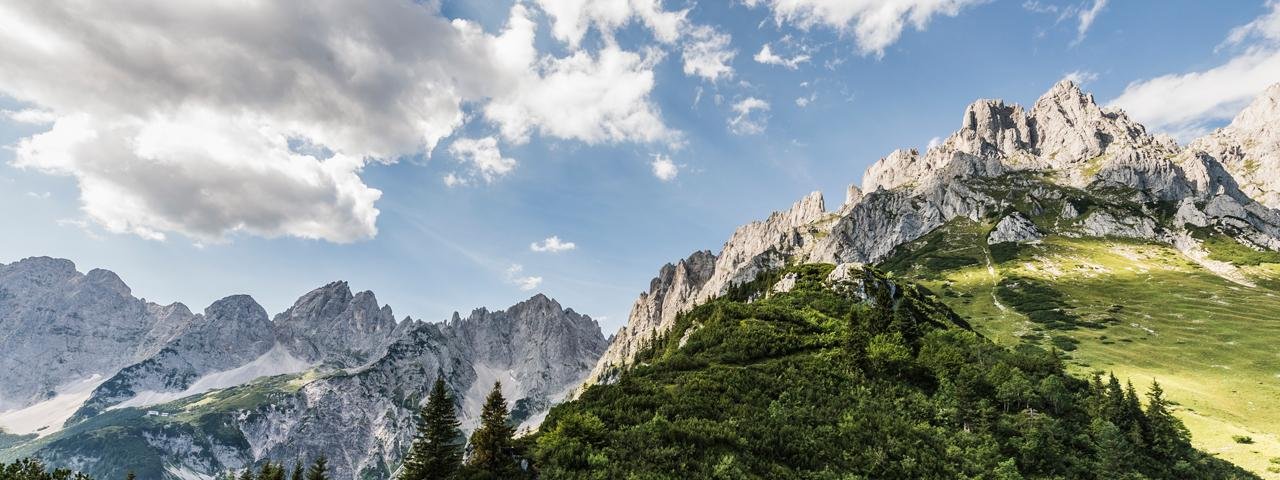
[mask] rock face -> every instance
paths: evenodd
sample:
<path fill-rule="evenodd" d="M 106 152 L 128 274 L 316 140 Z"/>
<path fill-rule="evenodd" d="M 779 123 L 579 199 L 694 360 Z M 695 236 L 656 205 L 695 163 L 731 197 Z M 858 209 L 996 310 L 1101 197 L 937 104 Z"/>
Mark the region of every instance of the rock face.
<path fill-rule="evenodd" d="M 723 294 L 731 285 L 754 279 L 760 272 L 779 267 L 814 243 L 820 230 L 815 224 L 820 224 L 827 215 L 821 193 L 814 191 L 785 211 L 773 213 L 767 220 L 753 222 L 737 228 L 718 256 L 707 251 L 699 251 L 676 263 L 665 265 L 651 282 L 649 291 L 642 294 L 633 304 L 627 325 L 617 333 L 588 378 L 588 382 L 610 381 L 614 372 L 626 362 L 656 334 L 668 330 L 678 314 L 706 300 Z"/>
<path fill-rule="evenodd" d="M 987 244 L 995 244 L 1009 242 L 1024 242 L 1040 240 L 1044 236 L 1031 221 L 1019 212 L 1015 212 L 1001 219 L 987 237 Z"/>
<path fill-rule="evenodd" d="M 1188 150 L 1201 152 L 1216 159 L 1235 179 L 1244 193 L 1258 202 L 1273 209 L 1280 208 L 1280 83 L 1269 88 L 1235 117 L 1231 124 L 1191 143 Z"/>
<path fill-rule="evenodd" d="M 66 402 L 64 415 L 46 422 L 36 453 L 54 465 L 71 465 L 104 478 L 123 475 L 105 444 L 144 445 L 143 456 L 166 468 L 153 478 L 213 478 L 263 459 L 311 458 L 324 452 L 337 478 L 390 478 L 413 436 L 415 412 L 436 377 L 442 374 L 455 396 L 466 430 L 477 424 L 482 401 L 495 381 L 501 381 L 515 417 L 527 427 L 536 426 L 550 406 L 580 384 L 608 345 L 596 322 L 540 294 L 504 310 L 476 309 L 465 319 L 455 313 L 450 322 L 426 323 L 407 318 L 397 323 L 389 306 L 379 306 L 372 292 L 352 293 L 346 282 L 335 282 L 307 293 L 274 320 L 248 295 L 227 296 L 195 315 L 179 304 L 163 307 L 133 298 L 128 287 L 111 272 L 97 269 L 83 275 L 67 260 L 36 258 L 0 266 L 0 357 L 5 367 L 0 395 L 12 409 Z M 157 414 L 180 411 L 195 417 L 195 421 L 139 420 L 137 414 L 101 415 L 132 406 Z M 56 387 L 81 378 L 97 378 L 93 383 L 78 382 L 84 397 L 69 397 Z"/>
<path fill-rule="evenodd" d="M 1280 214 L 1274 208 L 1280 200 L 1280 85 L 1272 87 L 1226 127 L 1184 148 L 1166 136 L 1152 135 L 1121 111 L 1102 107 L 1070 81 L 1055 84 L 1028 109 L 998 100 L 978 100 L 965 109 L 960 129 L 929 151 L 897 150 L 871 165 L 864 174 L 862 188 L 851 187 L 841 208 L 830 216 L 814 208 L 814 193 L 788 211 L 738 229 L 717 255 L 705 251 L 664 269 L 637 301 L 628 320 L 594 370 L 589 381 L 607 381 L 653 336 L 671 327 L 676 315 L 721 292 L 733 283 L 750 280 L 760 271 L 794 260 L 846 264 L 873 263 L 887 258 L 896 247 L 912 241 L 957 218 L 996 223 L 988 238 L 991 243 L 1033 241 L 1048 233 L 1076 236 L 1115 236 L 1169 243 L 1203 265 L 1205 256 L 1188 232 L 1189 227 L 1209 228 L 1256 249 L 1280 249 Z M 1049 233 L 1029 219 L 1052 208 L 1057 208 Z M 1029 192 L 1026 198 L 1006 198 L 1012 189 Z M 1099 204 L 1082 201 L 1085 197 L 1107 199 Z"/>
<path fill-rule="evenodd" d="M 0 266 L 0 353 L 0 412 L 25 407 L 55 397 L 65 384 L 93 378 L 105 379 L 123 367 L 155 354 L 195 317 L 181 304 L 161 306 L 132 297 L 130 289 L 112 272 L 94 269 L 82 275 L 70 260 L 36 257 Z"/>

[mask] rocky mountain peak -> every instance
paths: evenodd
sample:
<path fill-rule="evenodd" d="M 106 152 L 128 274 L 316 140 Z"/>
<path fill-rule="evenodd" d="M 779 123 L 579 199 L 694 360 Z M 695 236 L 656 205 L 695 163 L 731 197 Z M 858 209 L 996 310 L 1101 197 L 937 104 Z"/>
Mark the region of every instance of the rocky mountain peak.
<path fill-rule="evenodd" d="M 1215 160 L 1233 177 L 1241 192 L 1261 204 L 1274 209 L 1280 209 L 1280 82 L 1268 88 L 1235 117 L 1229 125 L 1192 142 L 1187 149 L 1194 155 L 1205 155 Z"/>
<path fill-rule="evenodd" d="M 1280 82 L 1270 86 L 1259 95 L 1244 109 L 1234 118 L 1229 126 L 1234 129 L 1260 133 L 1265 130 L 1271 130 L 1280 129 Z"/>
<path fill-rule="evenodd" d="M 264 308 L 259 305 L 251 296 L 242 294 L 228 296 L 214 302 L 204 310 L 204 314 L 209 323 L 218 324 L 236 324 L 261 327 L 269 331 L 270 327 L 268 316 Z"/>
<path fill-rule="evenodd" d="M 117 274 L 108 270 L 100 269 L 92 269 L 86 275 L 86 281 L 98 287 L 115 293 L 123 297 L 128 297 L 132 295 L 131 289 L 123 281 Z"/>

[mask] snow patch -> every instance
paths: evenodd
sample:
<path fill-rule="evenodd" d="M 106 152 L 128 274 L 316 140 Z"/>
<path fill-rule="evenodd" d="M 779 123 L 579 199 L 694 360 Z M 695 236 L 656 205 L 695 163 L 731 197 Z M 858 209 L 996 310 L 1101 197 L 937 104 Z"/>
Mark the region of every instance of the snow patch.
<path fill-rule="evenodd" d="M 298 373 L 315 366 L 293 356 L 281 345 L 277 344 L 270 350 L 247 364 L 233 369 L 212 373 L 199 378 L 185 390 L 178 392 L 139 391 L 134 397 L 109 408 L 113 409 L 131 407 L 142 407 L 164 403 L 214 390 L 228 388 L 248 383 L 259 378 L 278 375 Z"/>
<path fill-rule="evenodd" d="M 181 480 L 215 480 L 217 477 L 201 474 L 193 471 L 185 467 L 177 466 L 167 466 L 164 471 L 172 477 Z"/>
<path fill-rule="evenodd" d="M 63 425 L 90 396 L 95 388 L 106 380 L 101 374 L 94 374 L 87 378 L 67 383 L 55 389 L 56 395 L 49 399 L 24 408 L 0 412 L 0 428 L 8 433 L 22 435 L 35 433 L 42 437 L 61 430 Z"/>

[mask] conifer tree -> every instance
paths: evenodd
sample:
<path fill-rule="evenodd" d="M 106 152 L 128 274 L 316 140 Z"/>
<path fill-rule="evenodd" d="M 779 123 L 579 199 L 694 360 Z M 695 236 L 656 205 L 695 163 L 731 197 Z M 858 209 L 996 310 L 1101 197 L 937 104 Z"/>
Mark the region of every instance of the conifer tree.
<path fill-rule="evenodd" d="M 513 454 L 512 446 L 514 430 L 508 423 L 508 411 L 505 398 L 501 395 L 501 382 L 495 382 L 493 389 L 487 397 L 482 410 L 480 427 L 472 434 L 471 441 L 473 449 L 467 463 L 470 467 L 496 478 L 511 478 L 517 474 L 518 470 Z"/>
<path fill-rule="evenodd" d="M 401 480 L 433 480 L 453 478 L 462 464 L 462 446 L 458 440 L 461 436 L 451 396 L 447 390 L 441 373 L 437 378 L 426 403 L 418 413 L 418 429 L 400 475 Z"/>
<path fill-rule="evenodd" d="M 291 480 L 304 480 L 304 471 L 301 460 L 295 461 L 295 462 L 291 477 Z"/>
<path fill-rule="evenodd" d="M 307 472 L 306 480 L 329 480 L 328 474 L 327 459 L 322 453 L 314 462 Z"/>
<path fill-rule="evenodd" d="M 239 480 L 256 480 L 256 477 L 252 469 L 253 468 L 246 467 L 239 477 Z"/>
<path fill-rule="evenodd" d="M 1163 398 L 1163 390 L 1154 379 L 1152 385 L 1147 395 L 1149 400 L 1145 416 L 1149 434 L 1148 443 L 1151 449 L 1159 459 L 1170 461 L 1183 456 L 1191 450 L 1189 433 L 1185 426 L 1168 409 L 1168 401 Z"/>
<path fill-rule="evenodd" d="M 129 471 L 126 476 L 126 480 L 134 480 L 136 479 L 136 475 L 133 471 Z"/>

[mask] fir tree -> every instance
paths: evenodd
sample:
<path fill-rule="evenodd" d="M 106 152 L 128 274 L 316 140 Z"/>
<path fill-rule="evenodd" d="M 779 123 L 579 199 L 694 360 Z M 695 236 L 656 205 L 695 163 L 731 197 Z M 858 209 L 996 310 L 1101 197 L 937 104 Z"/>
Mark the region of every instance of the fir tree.
<path fill-rule="evenodd" d="M 514 430 L 508 423 L 508 411 L 505 399 L 502 395 L 500 382 L 495 382 L 494 388 L 487 397 L 482 410 L 480 427 L 472 434 L 471 441 L 473 449 L 467 463 L 471 467 L 492 477 L 501 478 L 510 478 L 516 475 L 518 468 L 514 459 L 512 446 Z"/>
<path fill-rule="evenodd" d="M 129 471 L 126 476 L 126 480 L 134 480 L 136 479 L 136 475 L 133 471 Z"/>
<path fill-rule="evenodd" d="M 438 375 L 427 402 L 418 413 L 418 429 L 400 475 L 401 480 L 428 480 L 447 479 L 455 476 L 462 463 L 462 446 L 458 441 L 461 435 L 452 400 L 446 388 L 442 373 Z"/>
<path fill-rule="evenodd" d="M 239 477 L 239 480 L 257 480 L 252 468 L 246 467 Z"/>
<path fill-rule="evenodd" d="M 304 480 L 304 471 L 301 460 L 295 461 L 295 462 L 291 477 L 291 480 Z"/>
<path fill-rule="evenodd" d="M 328 474 L 327 459 L 322 453 L 314 462 L 307 472 L 306 480 L 329 480 Z"/>
<path fill-rule="evenodd" d="M 1154 379 L 1152 385 L 1147 395 L 1149 400 L 1145 416 L 1149 434 L 1148 441 L 1149 446 L 1158 459 L 1165 461 L 1171 461 L 1183 457 L 1191 450 L 1189 433 L 1185 426 L 1168 409 L 1168 402 L 1163 397 L 1163 390 Z"/>

